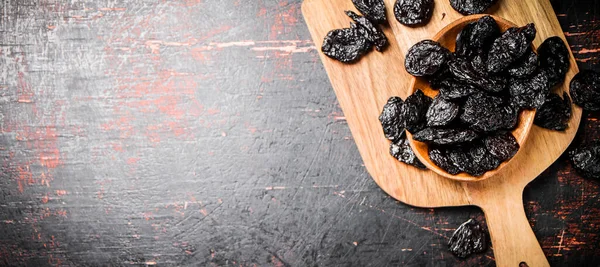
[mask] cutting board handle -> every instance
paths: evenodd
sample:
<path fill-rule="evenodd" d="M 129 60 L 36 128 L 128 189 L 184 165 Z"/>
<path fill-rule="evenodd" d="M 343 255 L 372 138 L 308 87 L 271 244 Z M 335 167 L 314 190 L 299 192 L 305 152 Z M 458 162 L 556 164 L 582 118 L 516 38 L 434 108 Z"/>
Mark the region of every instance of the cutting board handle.
<path fill-rule="evenodd" d="M 505 194 L 498 192 L 488 197 L 485 205 L 480 205 L 485 214 L 489 231 L 491 236 L 495 259 L 498 267 L 546 267 L 550 266 L 529 223 L 525 213 L 522 198 L 522 191 L 513 192 L 504 192 Z"/>

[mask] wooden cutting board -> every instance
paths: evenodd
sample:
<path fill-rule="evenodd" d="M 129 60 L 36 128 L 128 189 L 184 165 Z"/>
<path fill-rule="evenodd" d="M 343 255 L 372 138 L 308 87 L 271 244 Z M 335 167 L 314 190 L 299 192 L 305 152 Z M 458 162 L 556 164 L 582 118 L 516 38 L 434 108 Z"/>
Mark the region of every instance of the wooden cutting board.
<path fill-rule="evenodd" d="M 430 171 L 423 171 L 398 162 L 388 153 L 390 143 L 383 135 L 378 118 L 382 108 L 390 96 L 399 96 L 404 99 L 410 94 L 410 84 L 412 77 L 404 69 L 404 55 L 413 44 L 424 39 L 430 39 L 444 27 L 463 16 L 451 8 L 448 0 L 435 0 L 435 7 L 432 19 L 426 26 L 412 28 L 404 26 L 397 22 L 393 15 L 394 0 L 385 0 L 389 24 L 384 29 L 391 45 L 384 53 L 371 52 L 354 65 L 343 64 L 327 57 L 319 51 L 324 37 L 332 29 L 348 27 L 351 20 L 344 14 L 343 10 L 355 10 L 350 0 L 305 0 L 302 7 L 304 17 L 336 94 L 367 170 L 379 186 L 392 197 L 407 204 L 419 207 L 438 207 L 476 205 L 484 211 L 492 239 L 497 266 L 519 266 L 519 262 L 525 262 L 531 267 L 549 265 L 525 216 L 522 199 L 524 187 L 558 159 L 574 137 L 581 119 L 581 109 L 574 105 L 572 119 L 566 132 L 554 132 L 534 126 L 528 141 L 502 173 L 481 182 L 466 183 L 449 180 Z M 500 0 L 488 13 L 502 17 L 520 26 L 532 22 L 536 24 L 538 33 L 533 45 L 538 46 L 548 37 L 555 36 L 565 38 L 549 0 Z M 568 91 L 568 82 L 579 70 L 571 54 L 571 68 L 562 87 L 554 88 L 555 92 Z"/>

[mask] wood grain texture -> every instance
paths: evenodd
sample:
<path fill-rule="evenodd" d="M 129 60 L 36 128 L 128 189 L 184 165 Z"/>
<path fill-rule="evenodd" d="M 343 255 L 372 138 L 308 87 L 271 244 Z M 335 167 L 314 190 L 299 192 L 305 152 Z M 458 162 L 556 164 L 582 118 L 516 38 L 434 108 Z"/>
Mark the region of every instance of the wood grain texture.
<path fill-rule="evenodd" d="M 487 180 L 470 183 L 453 181 L 431 171 L 421 171 L 397 161 L 387 153 L 389 144 L 381 132 L 378 114 L 390 96 L 400 96 L 404 99 L 414 91 L 410 84 L 413 79 L 403 68 L 404 56 L 412 45 L 421 40 L 430 39 L 450 23 L 463 17 L 452 9 L 447 1 L 436 1 L 436 11 L 428 25 L 421 27 L 406 27 L 395 21 L 391 8 L 387 8 L 391 31 L 386 28 L 389 39 L 394 39 L 385 53 L 370 53 L 355 64 L 349 65 L 341 63 L 320 54 L 330 79 L 367 169 L 379 186 L 393 197 L 407 204 L 422 207 L 431 207 L 465 205 L 477 205 L 483 209 L 487 217 L 498 266 L 516 266 L 521 262 L 526 262 L 532 266 L 550 266 L 524 216 L 522 197 L 524 187 L 556 161 L 568 147 L 577 133 L 582 113 L 579 107 L 573 105 L 573 115 L 566 132 L 555 132 L 536 127 L 532 130 L 526 144 L 503 170 Z M 491 12 L 518 25 L 524 25 L 532 22 L 536 24 L 538 32 L 534 44 L 537 48 L 547 37 L 558 36 L 565 38 L 549 1 L 530 1 L 506 0 L 500 2 Z M 343 27 L 348 21 L 342 10 L 354 9 L 349 1 L 304 0 L 303 13 L 317 47 L 321 46 L 323 37 L 331 29 Z M 578 72 L 575 58 L 571 56 L 571 67 L 566 76 L 567 82 Z M 514 220 L 502 220 L 512 209 L 516 214 Z M 568 83 L 563 83 L 555 92 L 568 92 Z M 393 6 L 393 1 L 385 1 L 388 7 Z"/>

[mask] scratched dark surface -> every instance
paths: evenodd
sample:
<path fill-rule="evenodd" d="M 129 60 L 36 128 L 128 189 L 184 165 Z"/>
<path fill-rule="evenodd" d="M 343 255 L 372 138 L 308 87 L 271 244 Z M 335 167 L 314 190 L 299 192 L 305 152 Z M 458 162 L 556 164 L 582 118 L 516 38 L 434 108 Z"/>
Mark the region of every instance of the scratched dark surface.
<path fill-rule="evenodd" d="M 29 1 L 1 0 L 0 5 L 0 244 L 0 265 L 17 266 L 174 266 L 184 265 L 207 266 L 495 266 L 492 249 L 461 262 L 446 251 L 446 243 L 454 228 L 471 217 L 484 219 L 478 208 L 418 209 L 399 203 L 382 192 L 367 174 L 303 20 L 299 0 L 204 0 L 152 1 L 94 0 L 66 1 L 53 0 Z M 600 215 L 599 184 L 576 176 L 566 159 L 561 159 L 529 186 L 525 194 L 526 209 L 533 228 L 552 266 L 600 266 Z M 600 68 L 600 2 L 557 0 L 552 2 L 581 68 Z M 578 143 L 599 137 L 599 113 L 586 116 Z"/>

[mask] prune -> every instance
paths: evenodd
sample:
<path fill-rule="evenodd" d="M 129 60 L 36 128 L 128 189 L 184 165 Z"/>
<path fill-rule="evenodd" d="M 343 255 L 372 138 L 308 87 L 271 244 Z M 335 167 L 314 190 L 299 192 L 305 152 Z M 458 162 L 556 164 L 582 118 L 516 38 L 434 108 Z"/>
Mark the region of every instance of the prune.
<path fill-rule="evenodd" d="M 518 29 L 520 31 L 524 34 L 528 42 L 530 43 L 535 39 L 537 32 L 536 28 L 534 23 L 530 23 L 525 26 Z"/>
<path fill-rule="evenodd" d="M 501 92 L 506 86 L 506 80 L 501 76 L 484 76 L 477 72 L 473 67 L 469 61 L 460 58 L 456 58 L 448 63 L 449 69 L 453 76 L 462 82 L 476 85 L 480 89 L 490 92 Z"/>
<path fill-rule="evenodd" d="M 537 70 L 538 66 L 538 55 L 530 48 L 527 53 L 524 55 L 516 62 L 511 65 L 508 69 L 508 74 L 513 77 L 520 78 L 525 78 L 533 74 Z"/>
<path fill-rule="evenodd" d="M 481 176 L 488 171 L 495 169 L 501 164 L 501 161 L 489 152 L 483 144 L 478 142 L 469 149 L 469 162 L 464 170 L 467 173 L 474 176 Z"/>
<path fill-rule="evenodd" d="M 408 73 L 414 76 L 423 76 L 432 75 L 442 68 L 442 67 L 450 56 L 450 51 L 437 42 L 430 40 L 424 40 L 410 47 L 405 60 L 405 67 Z"/>
<path fill-rule="evenodd" d="M 360 12 L 367 18 L 373 22 L 381 24 L 381 23 L 385 23 L 387 19 L 386 14 L 386 10 L 385 5 L 383 0 L 352 0 L 352 2 L 359 12 Z"/>
<path fill-rule="evenodd" d="M 397 20 L 402 24 L 410 26 L 426 24 L 431 18 L 433 12 L 434 6 L 434 0 L 396 0 L 394 7 L 394 14 Z"/>
<path fill-rule="evenodd" d="M 452 102 L 446 100 L 439 95 L 435 97 L 426 114 L 427 126 L 432 127 L 436 126 L 437 127 L 441 126 L 445 126 L 451 123 L 458 115 L 460 110 L 460 106 Z"/>
<path fill-rule="evenodd" d="M 595 141 L 586 146 L 582 146 L 569 152 L 569 157 L 573 166 L 578 173 L 584 177 L 590 179 L 595 179 L 600 181 L 600 141 Z"/>
<path fill-rule="evenodd" d="M 590 70 L 584 70 L 577 74 L 572 80 L 570 84 L 570 94 L 573 99 L 573 102 L 578 105 L 584 109 L 591 111 L 596 111 L 600 110 L 600 73 Z"/>
<path fill-rule="evenodd" d="M 537 111 L 535 116 L 534 123 L 535 124 L 541 127 L 552 130 L 561 131 L 565 130 L 568 126 L 568 122 L 571 117 L 571 101 L 568 94 L 565 91 L 563 94 L 563 99 L 558 95 L 553 93 L 549 95 L 546 99 L 544 103 Z"/>
<path fill-rule="evenodd" d="M 488 241 L 486 233 L 476 220 L 471 219 L 459 226 L 454 232 L 448 243 L 449 249 L 453 254 L 460 258 L 465 258 L 469 256 L 474 253 L 479 253 L 484 252 L 487 248 Z"/>
<path fill-rule="evenodd" d="M 525 33 L 519 30 L 514 30 L 510 31 L 508 30 L 499 37 L 499 38 L 495 40 L 488 54 L 487 69 L 490 73 L 498 73 L 503 71 L 525 54 L 530 45 L 530 43 Z"/>
<path fill-rule="evenodd" d="M 511 78 L 509 81 L 509 90 L 512 102 L 519 107 L 524 108 L 539 108 L 545 101 L 547 95 L 549 94 L 548 77 L 544 69 L 538 69 L 538 71 L 529 78 L 523 79 Z"/>
<path fill-rule="evenodd" d="M 439 95 L 443 98 L 449 100 L 454 100 L 469 96 L 479 91 L 475 86 L 469 84 L 460 82 L 454 79 L 449 79 L 441 82 L 440 91 Z"/>
<path fill-rule="evenodd" d="M 463 107 L 463 112 L 460 116 L 461 121 L 472 129 L 479 132 L 492 132 L 508 128 L 512 122 L 511 119 L 514 114 L 514 110 L 509 106 L 503 104 L 503 99 L 498 97 L 486 95 L 481 93 L 477 93 L 468 97 Z"/>
<path fill-rule="evenodd" d="M 329 57 L 345 63 L 350 63 L 357 60 L 367 51 L 371 48 L 371 43 L 361 34 L 359 32 L 356 26 L 350 28 L 336 29 L 329 32 L 324 39 L 321 49 L 323 53 Z"/>
<path fill-rule="evenodd" d="M 404 123 L 400 117 L 401 111 L 404 104 L 403 100 L 398 97 L 391 97 L 388 101 L 384 107 L 382 112 L 379 118 L 386 138 L 392 141 L 400 140 L 404 131 Z"/>
<path fill-rule="evenodd" d="M 495 3 L 498 1 L 496 0 L 450 0 L 451 5 L 455 10 L 464 15 L 468 15 L 477 14 L 483 13 Z"/>
<path fill-rule="evenodd" d="M 401 162 L 408 164 L 421 169 L 427 169 L 425 165 L 417 158 L 409 143 L 409 141 L 405 138 L 400 139 L 400 140 L 392 142 L 390 146 L 390 154 L 394 157 Z"/>
<path fill-rule="evenodd" d="M 428 155 L 431 160 L 434 164 L 447 172 L 452 175 L 456 175 L 456 174 L 460 173 L 460 169 L 453 165 L 449 157 L 447 152 L 448 152 L 445 148 L 439 147 L 429 146 L 428 151 Z"/>
<path fill-rule="evenodd" d="M 541 44 L 538 50 L 540 63 L 541 67 L 545 68 L 548 75 L 550 87 L 553 87 L 563 82 L 566 74 L 570 66 L 570 60 L 569 51 L 563 40 L 558 35 L 547 39 Z"/>
<path fill-rule="evenodd" d="M 446 145 L 462 143 L 469 142 L 474 140 L 480 136 L 477 133 L 471 130 L 465 129 L 450 129 L 430 128 L 426 128 L 418 132 L 413 135 L 413 139 L 417 141 L 424 142 L 429 144 Z"/>
<path fill-rule="evenodd" d="M 520 147 L 515 137 L 509 132 L 500 132 L 500 133 L 486 137 L 483 141 L 484 145 L 490 153 L 501 161 L 505 161 L 511 159 L 518 151 Z"/>
<path fill-rule="evenodd" d="M 498 116 L 502 116 L 505 122 L 502 128 L 503 129 L 507 130 L 511 130 L 515 129 L 517 125 L 519 120 L 519 116 L 520 108 L 513 105 L 513 104 L 503 105 L 501 112 Z"/>
<path fill-rule="evenodd" d="M 492 17 L 488 15 L 481 18 L 477 21 L 466 25 L 457 36 L 455 54 L 461 57 L 470 57 L 481 52 L 483 50 L 488 50 L 493 42 L 500 34 L 500 30 L 496 22 Z"/>
<path fill-rule="evenodd" d="M 387 38 L 381 29 L 366 18 L 357 14 L 352 11 L 346 11 L 346 15 L 350 17 L 358 26 L 358 30 L 370 43 L 374 45 L 377 51 L 383 51 L 388 44 Z"/>
<path fill-rule="evenodd" d="M 415 133 L 426 127 L 426 114 L 428 109 L 432 102 L 431 98 L 423 94 L 423 93 L 419 88 L 415 93 L 407 98 L 401 110 L 400 119 L 404 121 L 404 125 L 407 130 L 412 133 Z"/>
<path fill-rule="evenodd" d="M 429 83 L 431 88 L 436 90 L 440 88 L 445 81 L 449 79 L 452 79 L 452 75 L 449 70 L 447 64 L 444 64 L 434 75 L 426 76 L 425 78 Z"/>

